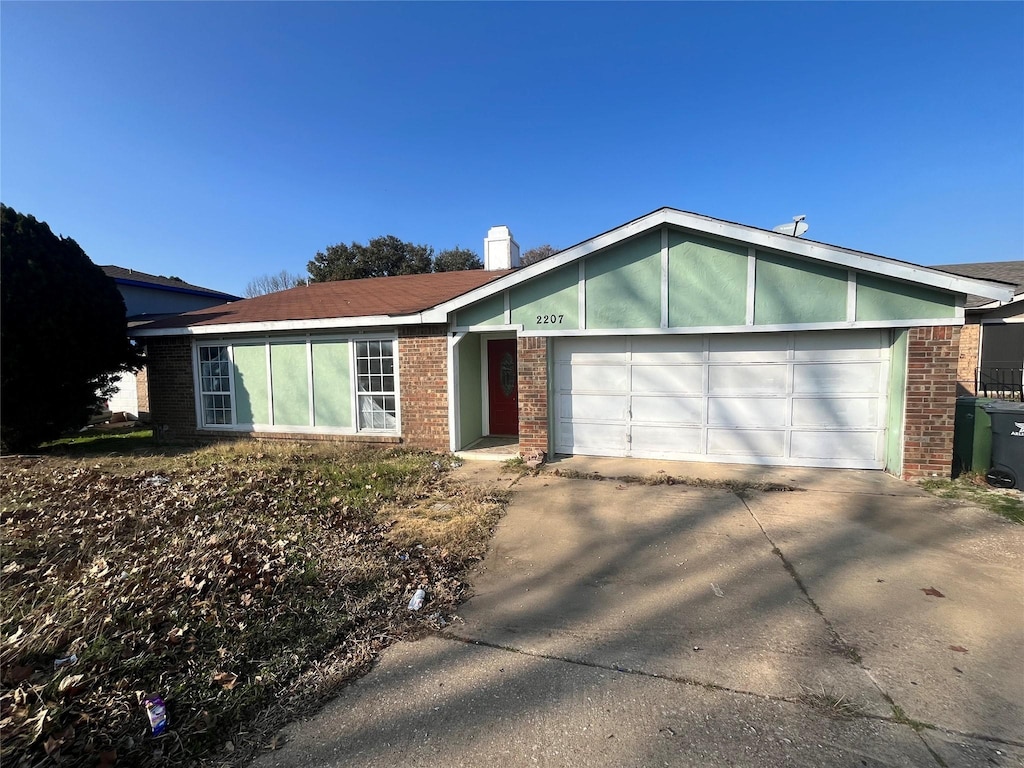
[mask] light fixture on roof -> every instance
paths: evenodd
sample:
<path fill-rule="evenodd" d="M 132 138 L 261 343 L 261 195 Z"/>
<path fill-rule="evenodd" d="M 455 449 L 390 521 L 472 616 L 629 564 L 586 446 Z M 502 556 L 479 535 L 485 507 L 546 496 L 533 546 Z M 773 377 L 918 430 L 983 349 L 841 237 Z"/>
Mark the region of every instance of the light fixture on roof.
<path fill-rule="evenodd" d="M 810 226 L 805 222 L 806 216 L 804 215 L 793 216 L 792 222 L 781 224 L 773 228 L 772 232 L 794 236 L 800 236 L 807 232 Z"/>

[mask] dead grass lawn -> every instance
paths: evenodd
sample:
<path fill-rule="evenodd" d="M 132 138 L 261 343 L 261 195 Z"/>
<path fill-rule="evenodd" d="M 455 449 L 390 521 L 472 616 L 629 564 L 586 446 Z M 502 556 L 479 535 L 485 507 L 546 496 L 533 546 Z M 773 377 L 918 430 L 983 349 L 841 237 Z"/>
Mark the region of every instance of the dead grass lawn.
<path fill-rule="evenodd" d="M 499 494 L 458 485 L 449 478 L 447 458 L 425 453 L 246 442 L 169 452 L 144 440 L 127 454 L 71 445 L 36 459 L 0 459 L 2 646 L 0 650 L 0 757 L 5 765 L 139 765 L 239 764 L 267 745 L 274 732 L 289 719 L 316 706 L 348 679 L 362 672 L 383 647 L 410 633 L 449 622 L 455 606 L 467 596 L 466 567 L 481 557 L 506 500 Z M 166 699 L 172 722 L 166 735 L 152 738 L 140 700 L 155 693 Z M 419 586 L 427 588 L 428 603 L 414 615 L 404 607 Z M 73 655 L 78 662 L 54 670 L 54 660 Z"/>

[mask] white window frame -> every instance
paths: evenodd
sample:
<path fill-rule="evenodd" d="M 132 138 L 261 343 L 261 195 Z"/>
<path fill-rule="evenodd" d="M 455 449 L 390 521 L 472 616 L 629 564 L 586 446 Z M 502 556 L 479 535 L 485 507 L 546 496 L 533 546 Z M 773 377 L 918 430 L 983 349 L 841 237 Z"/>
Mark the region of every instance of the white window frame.
<path fill-rule="evenodd" d="M 233 349 L 229 342 L 219 341 L 215 343 L 196 344 L 194 358 L 194 383 L 196 395 L 196 403 L 197 425 L 204 429 L 230 430 L 236 428 L 235 394 L 233 384 L 234 372 Z M 205 361 L 202 360 L 202 349 L 221 349 L 225 349 L 229 368 L 227 378 L 228 390 L 210 391 L 203 389 L 203 375 L 202 366 Z M 220 395 L 227 396 L 229 400 L 230 422 L 206 424 L 204 396 Z"/>
<path fill-rule="evenodd" d="M 335 334 L 298 334 L 275 336 L 218 337 L 211 339 L 194 340 L 192 350 L 195 411 L 197 428 L 201 430 L 255 433 L 322 434 L 352 435 L 361 434 L 401 436 L 401 388 L 399 372 L 398 338 L 396 332 L 386 333 L 339 335 Z M 315 394 L 312 363 L 312 345 L 318 342 L 347 342 L 349 347 L 349 393 L 353 423 L 353 427 L 320 427 L 315 424 Z M 395 425 L 393 429 L 360 429 L 357 352 L 357 342 L 387 341 L 391 343 L 391 356 L 393 361 L 394 393 L 362 392 L 395 397 Z M 274 423 L 273 402 L 273 383 L 270 352 L 271 344 L 300 343 L 306 346 L 306 364 L 309 405 L 309 421 L 307 425 L 278 425 Z M 234 346 L 239 345 L 253 346 L 263 344 L 266 354 L 268 413 L 269 424 L 238 424 L 234 383 Z M 200 349 L 226 347 L 231 370 L 228 379 L 229 392 L 202 392 Z M 230 394 L 231 424 L 205 424 L 204 394 Z"/>
<path fill-rule="evenodd" d="M 381 434 L 399 434 L 401 422 L 398 367 L 398 339 L 393 337 L 365 337 L 352 339 L 350 346 L 352 379 L 354 426 L 357 433 Z M 389 392 L 382 390 L 360 390 L 359 383 L 360 373 L 358 347 L 361 343 L 369 344 L 375 342 L 391 342 L 392 374 L 378 374 L 368 373 L 364 376 L 391 376 L 393 380 L 393 390 Z M 362 413 L 360 407 L 360 398 L 392 397 L 394 401 L 394 422 L 396 426 L 392 429 L 385 428 L 361 427 Z M 367 357 L 362 359 L 371 360 L 376 358 Z M 384 360 L 383 355 L 378 358 Z"/>

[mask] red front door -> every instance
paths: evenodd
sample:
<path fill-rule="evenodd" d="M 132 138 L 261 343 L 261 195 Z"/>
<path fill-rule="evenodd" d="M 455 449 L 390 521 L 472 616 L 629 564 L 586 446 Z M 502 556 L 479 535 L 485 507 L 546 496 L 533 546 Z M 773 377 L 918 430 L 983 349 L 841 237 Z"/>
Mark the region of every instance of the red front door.
<path fill-rule="evenodd" d="M 489 434 L 494 435 L 518 435 L 518 399 L 516 345 L 516 339 L 499 339 L 487 341 L 489 412 Z"/>

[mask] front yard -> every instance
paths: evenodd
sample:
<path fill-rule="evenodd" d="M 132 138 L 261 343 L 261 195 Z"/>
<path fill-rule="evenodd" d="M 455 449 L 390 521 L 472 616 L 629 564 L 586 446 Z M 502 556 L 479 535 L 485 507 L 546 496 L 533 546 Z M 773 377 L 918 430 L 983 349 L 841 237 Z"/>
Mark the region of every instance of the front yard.
<path fill-rule="evenodd" d="M 0 724 L 4 765 L 62 764 L 91 766 L 236 764 L 269 747 L 279 726 L 322 702 L 343 683 L 364 671 L 380 650 L 405 635 L 451 622 L 455 606 L 467 596 L 466 569 L 482 556 L 506 499 L 488 491 L 460 486 L 449 478 L 449 459 L 424 453 L 285 444 L 234 443 L 191 450 L 163 451 L 144 439 L 115 440 L 127 447 L 110 454 L 112 441 L 58 446 L 40 458 L 0 459 L 3 618 L 0 657 Z M 165 699 L 171 720 L 164 735 L 152 737 L 142 699 L 156 695 Z M 406 609 L 411 595 L 422 585 L 428 601 L 417 614 Z"/>

